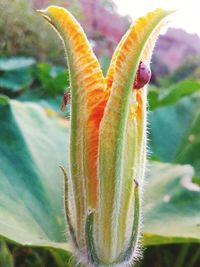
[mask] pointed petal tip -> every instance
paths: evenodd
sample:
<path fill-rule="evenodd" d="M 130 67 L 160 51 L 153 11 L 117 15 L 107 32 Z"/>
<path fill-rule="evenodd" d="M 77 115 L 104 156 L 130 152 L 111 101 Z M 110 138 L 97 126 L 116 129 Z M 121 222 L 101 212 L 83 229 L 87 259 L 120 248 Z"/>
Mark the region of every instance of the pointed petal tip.
<path fill-rule="evenodd" d="M 43 18 L 51 24 L 51 19 L 49 15 L 48 8 L 46 9 L 37 9 L 36 12 L 40 14 Z"/>
<path fill-rule="evenodd" d="M 157 11 L 155 10 L 160 11 L 161 11 L 167 14 L 169 14 L 173 13 L 177 11 L 176 9 L 165 9 L 163 8 L 159 7 L 154 10 Z"/>
<path fill-rule="evenodd" d="M 36 12 L 42 15 L 46 20 L 51 21 L 51 14 L 52 10 L 54 10 L 65 9 L 63 8 L 58 6 L 52 5 L 48 6 L 47 8 L 43 9 L 37 9 Z"/>
<path fill-rule="evenodd" d="M 177 9 L 168 9 L 158 8 L 156 9 L 164 14 L 164 18 L 165 17 L 172 15 L 177 12 Z"/>
<path fill-rule="evenodd" d="M 171 10 L 167 10 L 165 11 L 169 14 L 172 14 L 177 12 L 177 9 L 169 9 Z"/>
<path fill-rule="evenodd" d="M 177 10 L 178 9 L 171 9 L 169 10 L 165 10 L 165 13 L 167 17 L 169 16 L 170 17 L 174 15 L 175 12 L 176 14 Z"/>
<path fill-rule="evenodd" d="M 48 9 L 37 9 L 36 12 L 42 15 L 47 13 L 48 11 Z"/>
<path fill-rule="evenodd" d="M 57 31 L 58 30 L 56 26 L 55 28 L 55 23 L 58 18 L 60 18 L 60 19 L 66 16 L 71 14 L 68 10 L 62 7 L 54 5 L 50 5 L 45 9 L 39 9 L 35 11 L 42 15 L 43 18 L 50 23 L 53 28 Z M 58 32 L 60 32 L 59 30 Z"/>
<path fill-rule="evenodd" d="M 45 14 L 45 15 L 49 14 L 49 15 L 53 12 L 63 10 L 65 10 L 65 12 L 68 11 L 64 8 L 59 6 L 53 5 L 48 6 L 47 8 L 43 9 L 37 9 L 36 12 L 43 14 L 41 15 Z"/>
<path fill-rule="evenodd" d="M 164 23 L 167 24 L 173 19 L 174 13 L 178 12 L 177 11 L 177 9 L 164 10 L 163 8 L 164 16 Z"/>
<path fill-rule="evenodd" d="M 177 11 L 176 9 L 166 9 L 159 7 L 160 8 L 156 8 L 153 12 L 149 12 L 151 15 L 151 13 L 155 13 L 160 14 L 164 18 L 171 15 Z"/>

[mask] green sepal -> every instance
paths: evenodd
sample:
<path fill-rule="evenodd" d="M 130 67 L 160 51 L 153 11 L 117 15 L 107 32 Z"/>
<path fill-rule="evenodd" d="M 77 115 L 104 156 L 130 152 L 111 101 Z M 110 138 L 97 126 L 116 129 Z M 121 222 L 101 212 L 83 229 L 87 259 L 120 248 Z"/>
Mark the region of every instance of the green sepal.
<path fill-rule="evenodd" d="M 89 213 L 86 219 L 86 241 L 88 253 L 88 260 L 95 266 L 102 265 L 102 263 L 98 257 L 96 252 L 94 238 L 93 239 L 93 234 L 94 216 L 94 211 Z"/>
<path fill-rule="evenodd" d="M 116 263 L 119 262 L 128 262 L 133 259 L 134 253 L 137 249 L 138 240 L 139 236 L 139 231 L 140 223 L 139 225 L 140 215 L 140 206 L 139 189 L 139 185 L 138 181 L 134 180 L 135 185 L 134 192 L 134 209 L 133 224 L 132 229 L 131 236 L 127 250 L 120 255 Z"/>
<path fill-rule="evenodd" d="M 79 248 L 78 243 L 76 238 L 74 229 L 73 225 L 71 221 L 71 218 L 69 206 L 70 206 L 69 199 L 69 187 L 68 183 L 69 179 L 68 178 L 67 173 L 64 167 L 60 166 L 59 166 L 63 173 L 64 177 L 65 185 L 64 183 L 65 193 L 65 209 L 66 217 L 69 229 L 69 230 L 73 243 L 77 249 Z"/>

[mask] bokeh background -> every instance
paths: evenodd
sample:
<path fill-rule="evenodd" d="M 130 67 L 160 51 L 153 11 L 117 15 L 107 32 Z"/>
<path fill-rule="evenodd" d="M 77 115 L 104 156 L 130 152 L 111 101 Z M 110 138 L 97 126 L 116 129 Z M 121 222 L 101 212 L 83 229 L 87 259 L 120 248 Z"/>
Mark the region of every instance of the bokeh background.
<path fill-rule="evenodd" d="M 28 173 L 26 181 L 31 180 L 31 165 L 27 173 L 25 171 L 32 158 L 37 162 L 39 171 L 45 173 L 46 168 L 53 177 L 52 164 L 45 161 L 45 157 L 40 155 L 41 151 L 52 154 L 51 149 L 46 149 L 45 145 L 57 151 L 51 157 L 52 161 L 65 162 L 64 153 L 59 151 L 65 141 L 63 133 L 68 125 L 69 106 L 65 115 L 61 113 L 60 108 L 63 93 L 69 89 L 69 81 L 63 47 L 56 34 L 36 12 L 36 9 L 44 8 L 51 4 L 59 5 L 68 8 L 82 25 L 101 64 L 104 74 L 106 74 L 113 51 L 133 20 L 156 7 L 163 7 L 169 9 L 177 9 L 177 13 L 172 17 L 168 28 L 164 29 L 157 42 L 151 64 L 152 74 L 148 95 L 149 103 L 149 161 L 161 167 L 151 175 L 155 185 L 153 195 L 145 193 L 153 205 L 144 209 L 147 215 L 144 222 L 145 228 L 151 232 L 151 227 L 164 229 L 166 239 L 151 241 L 144 249 L 144 256 L 136 267 L 200 267 L 200 228 L 200 121 L 200 37 L 198 1 L 169 1 L 95 0 L 0 0 L 0 148 L 0 220 L 12 224 L 11 220 L 26 224 L 26 219 L 16 217 L 19 210 L 7 208 L 13 205 L 5 196 L 12 196 L 11 190 L 6 185 L 8 179 L 13 186 L 23 186 L 24 190 L 32 188 L 32 184 L 27 185 L 22 178 Z M 2 235 L 0 249 L 0 267 L 57 267 L 76 266 L 77 263 L 71 260 L 71 256 L 60 250 L 28 247 L 15 244 L 11 239 L 11 235 L 2 233 L 0 224 L 0 231 Z M 57 121 L 63 127 L 62 134 L 58 133 L 48 120 L 44 118 L 40 109 L 44 110 L 47 117 Z M 25 151 L 24 142 L 29 142 L 29 156 L 24 159 Z M 28 196 L 21 197 L 18 191 L 18 199 L 24 202 Z M 7 110 L 8 102 L 16 117 Z M 27 103 L 31 103 L 37 106 L 32 106 L 27 108 Z M 43 143 L 38 144 L 37 135 Z M 7 211 L 12 211 L 11 215 L 7 216 Z M 40 134 L 36 129 L 41 128 Z M 32 202 L 29 198 L 30 208 Z M 51 140 L 47 136 L 49 132 Z M 181 174 L 177 173 L 177 167 Z M 12 231 L 17 231 L 17 227 Z"/>

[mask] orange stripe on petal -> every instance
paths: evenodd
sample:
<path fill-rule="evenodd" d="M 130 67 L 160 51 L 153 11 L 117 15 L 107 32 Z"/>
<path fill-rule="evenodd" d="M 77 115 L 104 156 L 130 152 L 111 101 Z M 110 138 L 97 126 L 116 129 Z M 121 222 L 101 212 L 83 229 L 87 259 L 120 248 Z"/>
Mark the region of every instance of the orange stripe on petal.
<path fill-rule="evenodd" d="M 73 180 L 78 179 L 74 183 L 74 190 L 77 190 L 84 176 L 86 189 L 87 203 L 90 206 L 95 207 L 97 202 L 98 181 L 97 172 L 97 162 L 99 131 L 99 125 L 102 118 L 108 95 L 105 91 L 105 81 L 99 64 L 96 58 L 80 25 L 70 13 L 63 8 L 52 6 L 50 6 L 45 12 L 47 19 L 55 28 L 59 33 L 65 45 L 67 55 L 70 74 L 71 90 L 71 110 L 72 116 L 77 117 L 75 122 L 72 117 L 71 132 L 73 132 L 73 136 L 71 136 L 71 147 L 72 154 L 71 157 L 71 165 L 76 167 L 72 171 Z M 83 193 L 77 192 L 78 196 Z M 81 200 L 77 199 L 77 203 Z"/>
<path fill-rule="evenodd" d="M 99 133 L 99 128 L 104 112 L 105 107 L 107 103 L 110 94 L 109 90 L 107 93 L 103 93 L 101 99 L 100 98 L 97 105 L 96 101 L 96 99 L 94 104 L 91 100 L 90 102 L 91 106 L 91 111 L 88 117 L 87 124 L 87 134 L 90 141 L 88 144 L 87 154 L 88 160 L 92 160 L 93 164 L 88 164 L 88 168 L 87 172 L 89 176 L 89 186 L 93 194 L 91 194 L 91 202 L 93 203 L 97 203 L 98 199 L 97 200 L 98 192 L 98 184 L 99 182 L 97 176 L 97 165 L 98 155 Z M 91 95 L 91 98 L 95 98 L 98 96 L 94 95 L 95 96 Z"/>

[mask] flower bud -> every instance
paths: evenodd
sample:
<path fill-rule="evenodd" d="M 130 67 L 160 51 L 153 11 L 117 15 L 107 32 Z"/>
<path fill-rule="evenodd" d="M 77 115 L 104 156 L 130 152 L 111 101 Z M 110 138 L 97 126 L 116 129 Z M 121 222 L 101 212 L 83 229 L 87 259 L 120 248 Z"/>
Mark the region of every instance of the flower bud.
<path fill-rule="evenodd" d="M 68 11 L 62 8 L 51 6 L 47 9 L 39 11 L 56 30 L 62 39 L 65 47 L 69 69 L 70 83 L 70 164 L 70 170 L 67 176 L 66 170 L 62 168 L 66 182 L 65 187 L 65 210 L 72 241 L 76 252 L 83 261 L 92 266 L 123 266 L 134 261 L 138 257 L 141 222 L 141 208 L 142 192 L 146 161 L 146 128 L 147 90 L 145 86 L 150 78 L 149 64 L 153 48 L 164 18 L 171 13 L 158 9 L 137 20 L 123 37 L 114 54 L 106 77 L 104 77 L 99 64 L 80 25 Z M 63 110 L 67 100 L 66 96 L 63 101 Z"/>

